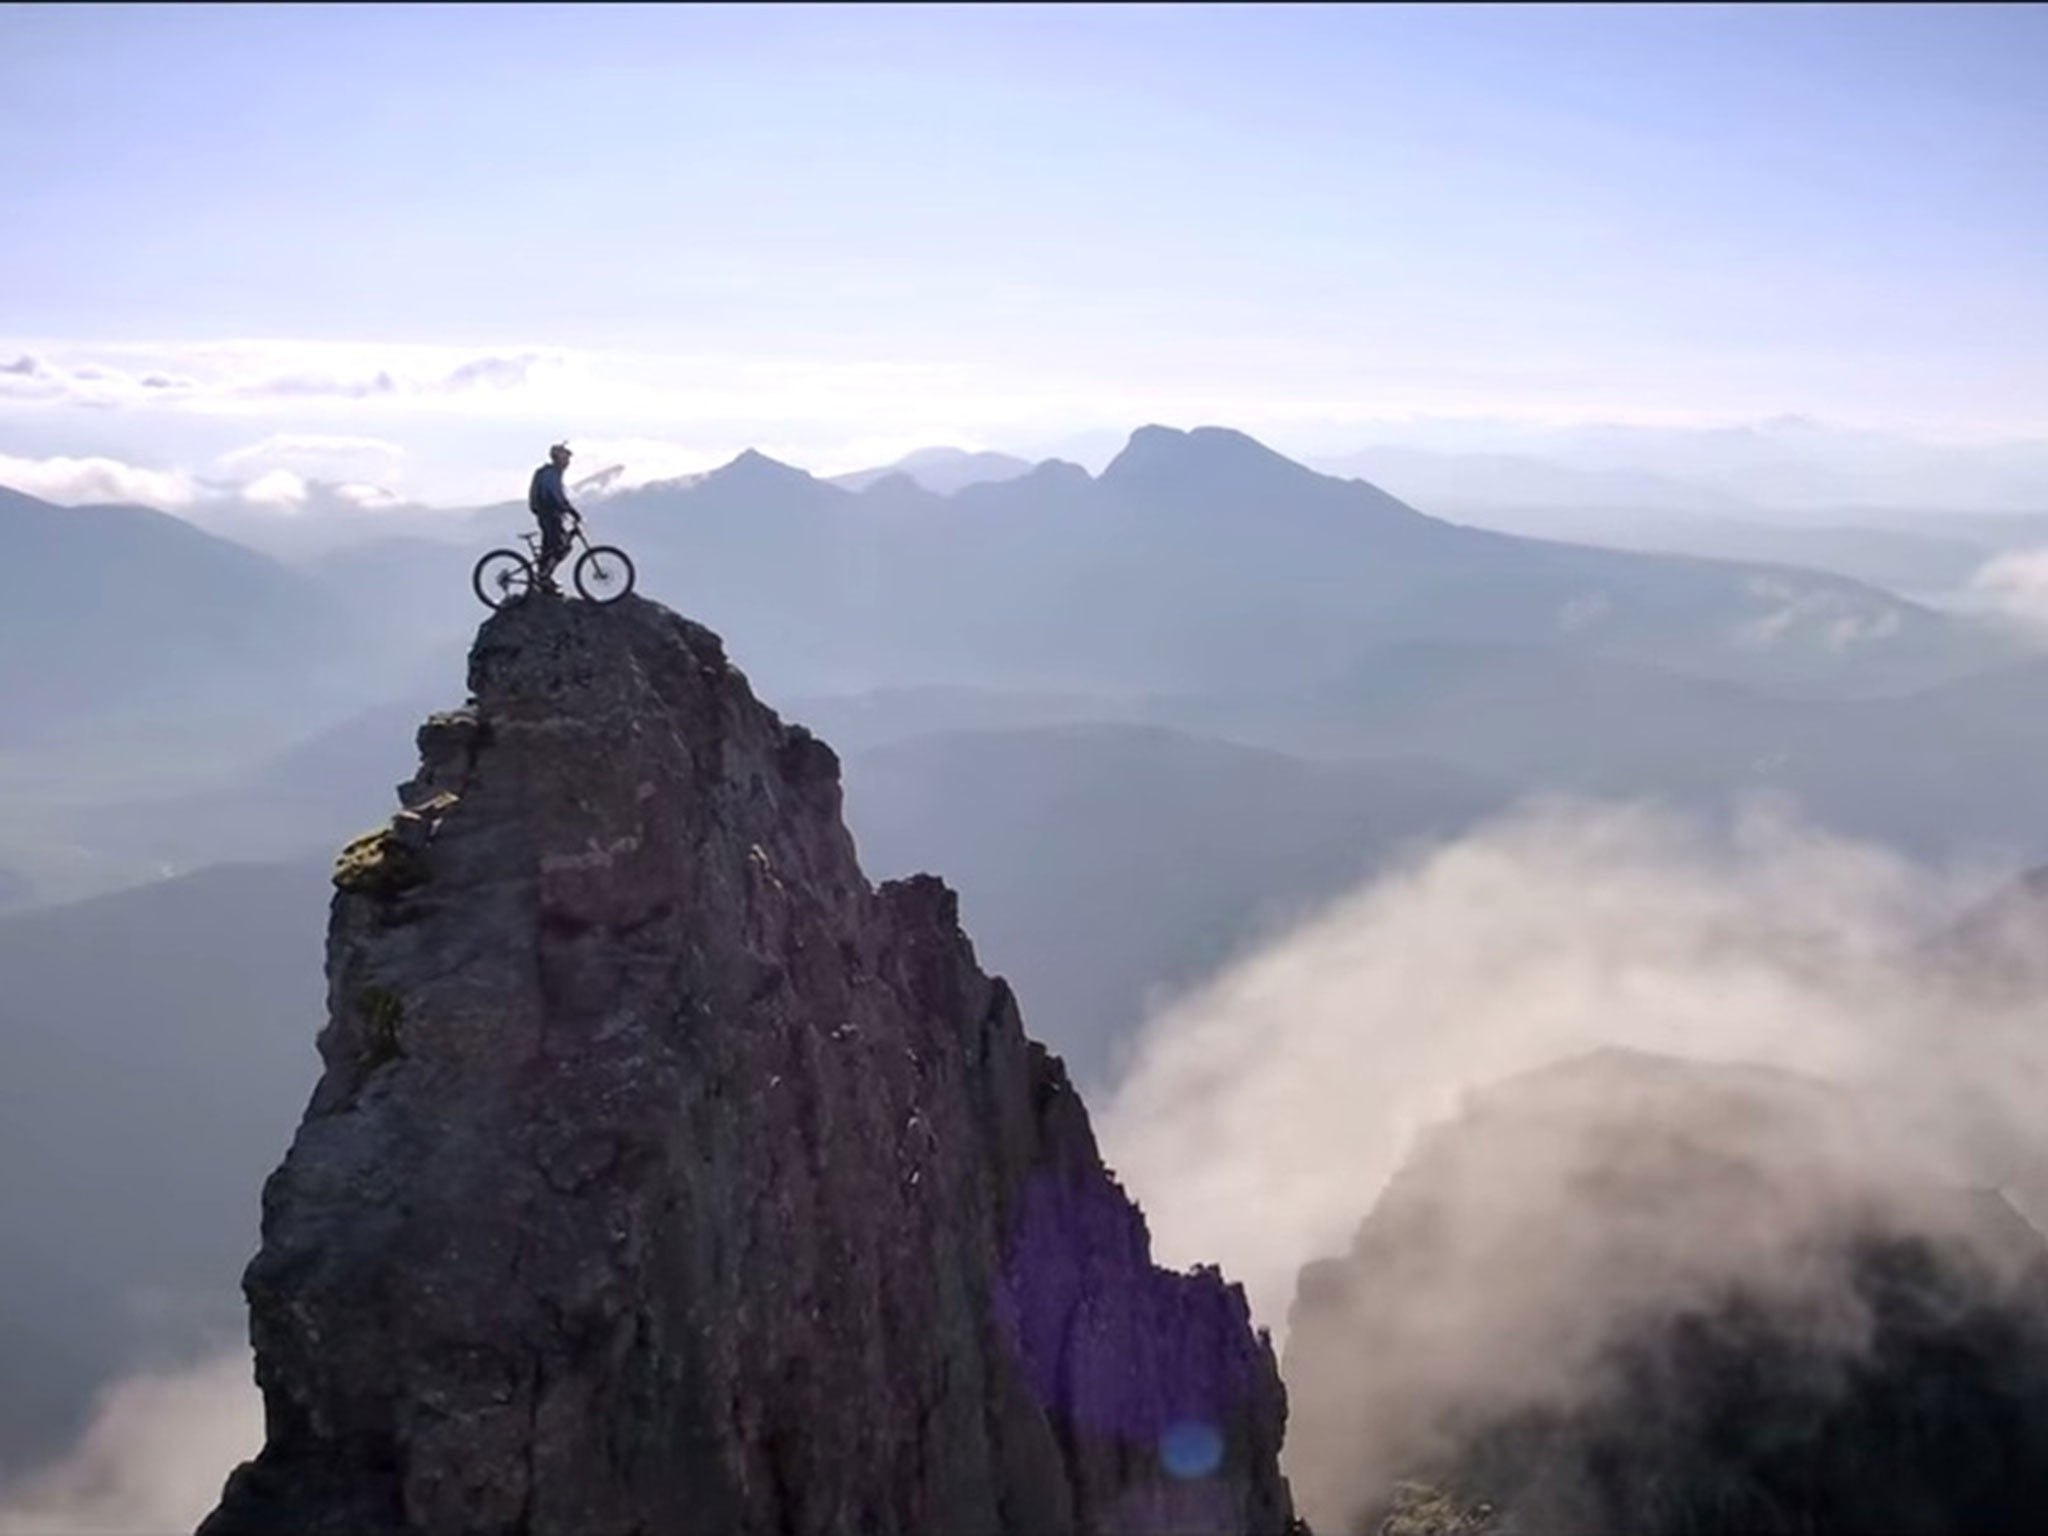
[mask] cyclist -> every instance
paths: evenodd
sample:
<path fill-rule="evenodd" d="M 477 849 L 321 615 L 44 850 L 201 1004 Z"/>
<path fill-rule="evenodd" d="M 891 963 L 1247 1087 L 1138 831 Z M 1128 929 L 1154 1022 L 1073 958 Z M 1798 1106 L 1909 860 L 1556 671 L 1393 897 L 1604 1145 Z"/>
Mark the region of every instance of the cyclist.
<path fill-rule="evenodd" d="M 529 509 L 538 521 L 543 536 L 536 576 L 541 590 L 558 595 L 559 589 L 553 579 L 553 570 L 570 549 L 570 535 L 564 519 L 580 525 L 580 514 L 569 501 L 563 485 L 563 475 L 572 455 L 566 443 L 557 443 L 549 449 L 549 462 L 538 467 L 532 477 L 529 493 Z"/>

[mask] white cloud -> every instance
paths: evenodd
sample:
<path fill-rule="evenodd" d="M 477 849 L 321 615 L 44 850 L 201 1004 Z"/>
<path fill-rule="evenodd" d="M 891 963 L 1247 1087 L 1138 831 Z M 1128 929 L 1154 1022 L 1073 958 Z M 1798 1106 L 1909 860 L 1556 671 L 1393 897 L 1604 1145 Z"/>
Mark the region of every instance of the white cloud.
<path fill-rule="evenodd" d="M 368 483 L 344 482 L 331 487 L 332 494 L 342 501 L 366 510 L 386 510 L 404 505 L 403 498 L 387 488 Z"/>
<path fill-rule="evenodd" d="M 137 504 L 168 511 L 182 511 L 192 506 L 201 493 L 196 481 L 182 471 L 149 469 L 103 457 L 30 459 L 0 455 L 0 483 L 54 504 L 70 506 L 112 503 Z"/>
<path fill-rule="evenodd" d="M 0 365 L 0 399 L 139 409 L 165 408 L 230 414 L 291 403 L 408 402 L 515 395 L 562 363 L 561 352 L 536 348 L 478 350 L 410 345 L 368 346 L 327 342 L 245 341 L 192 344 L 144 343 L 105 345 L 44 341 L 0 344 L 0 357 L 14 352 L 14 360 Z"/>
<path fill-rule="evenodd" d="M 1565 603 L 1559 612 L 1558 627 L 1563 633 L 1576 633 L 1597 624 L 1609 615 L 1614 604 L 1605 592 L 1596 591 L 1575 596 Z"/>
<path fill-rule="evenodd" d="M 1767 611 L 1738 625 L 1732 636 L 1737 646 L 1765 650 L 1804 633 L 1830 653 L 1840 654 L 1855 646 L 1896 637 L 1901 625 L 1899 606 L 1830 586 L 1806 586 L 1779 576 L 1762 575 L 1751 578 L 1745 587 L 1748 597 L 1773 606 Z"/>
<path fill-rule="evenodd" d="M 239 399 L 287 398 L 359 400 L 398 397 L 415 398 L 517 390 L 525 386 L 535 371 L 553 360 L 542 353 L 476 356 L 442 366 L 359 369 L 319 367 L 237 381 L 227 391 Z"/>
<path fill-rule="evenodd" d="M 655 483 L 691 477 L 717 467 L 729 458 L 671 441 L 641 437 L 592 437 L 568 439 L 576 459 L 570 477 L 573 482 L 596 481 L 585 494 L 609 495 Z"/>
<path fill-rule="evenodd" d="M 280 510 L 299 507 L 306 501 L 308 488 L 304 478 L 286 469 L 274 469 L 239 487 L 239 499 L 257 506 Z"/>
<path fill-rule="evenodd" d="M 78 1443 L 52 1466 L 0 1489 L 0 1536 L 152 1536 L 156 1533 L 191 1530 L 217 1503 L 228 1472 L 260 1449 L 263 1435 L 262 1407 L 247 1351 L 239 1349 L 176 1372 L 141 1374 L 122 1380 L 103 1393 L 90 1424 Z"/>
<path fill-rule="evenodd" d="M 278 440 L 260 468 L 288 468 L 311 480 L 391 483 L 360 460 L 345 472 L 302 458 L 314 439 L 402 442 L 411 446 L 409 496 L 444 502 L 489 500 L 516 492 L 520 471 L 502 467 L 560 436 L 662 443 L 682 462 L 644 471 L 649 479 L 691 472 L 751 446 L 822 475 L 873 467 L 932 443 L 980 444 L 1035 458 L 1049 452 L 1099 465 L 1144 421 L 1238 426 L 1298 459 L 1355 453 L 1364 443 L 1544 455 L 1582 470 L 1623 469 L 1685 475 L 1732 496 L 1764 447 L 1776 461 L 1828 471 L 1799 494 L 1841 501 L 1870 482 L 1898 505 L 2031 504 L 2048 480 L 2048 443 L 2034 440 L 1933 446 L 1901 437 L 1810 425 L 1746 427 L 1725 413 L 1659 412 L 1650 404 L 1558 397 L 1549 377 L 1525 396 L 1479 390 L 1463 376 L 1434 389 L 1357 378 L 1354 365 L 1283 349 L 1256 368 L 1214 373 L 1211 351 L 1115 360 L 1058 349 L 1010 360 L 999 378 L 948 344 L 878 356 L 869 344 L 826 335 L 699 351 L 570 348 L 526 341 L 460 346 L 275 339 L 112 343 L 0 336 L 0 416 L 19 418 L 73 406 L 98 407 L 110 457 L 201 459 L 183 435 L 239 421 Z M 1814 644 L 1864 641 L 1856 621 L 1815 623 Z M 1084 454 L 1060 445 L 1100 435 L 1107 446 Z M 1888 468 L 1903 454 L 1921 469 L 1901 480 Z M 1876 477 L 1842 467 L 1884 465 Z"/>
<path fill-rule="evenodd" d="M 1994 611 L 2021 628 L 2048 636 L 2048 546 L 2007 552 L 1994 557 L 1976 572 L 1971 583 L 1972 592 L 1989 603 Z"/>
<path fill-rule="evenodd" d="M 2048 1037 L 2040 1030 L 2039 973 L 2003 1003 L 1979 995 L 1995 975 L 2018 975 L 2024 948 L 1980 954 L 1970 975 L 1948 971 L 1918 945 L 1983 893 L 1984 879 L 1922 869 L 1879 850 L 1817 833 L 1782 811 L 1753 809 L 1723 829 L 1645 808 L 1553 805 L 1523 810 L 1357 892 L 1166 1008 L 1152 1021 L 1101 1123 L 1105 1151 L 1145 1208 L 1163 1260 L 1218 1263 L 1244 1283 L 1259 1319 L 1279 1332 L 1303 1262 L 1342 1251 L 1420 1128 L 1451 1115 L 1466 1090 L 1604 1045 L 1775 1066 L 1863 1089 L 1916 1144 L 1998 1161 L 2001 1147 L 2048 1152 L 2037 1129 L 2048 1121 Z M 1986 1183 L 2016 1182 L 2017 1156 L 1976 1169 Z"/>
<path fill-rule="evenodd" d="M 358 511 L 380 512 L 413 505 L 393 489 L 361 478 L 332 479 L 279 465 L 234 478 L 199 477 L 182 469 L 151 469 L 109 458 L 23 458 L 0 455 L 0 483 L 61 507 L 116 503 L 152 507 L 241 540 L 257 536 L 260 524 L 287 518 L 302 521 L 317 513 L 325 523 Z M 260 467 L 270 450 L 261 443 L 223 457 L 245 471 Z M 355 452 L 358 458 L 386 457 L 366 448 Z"/>
<path fill-rule="evenodd" d="M 224 470 L 282 467 L 305 469 L 310 465 L 323 468 L 339 464 L 387 463 L 404 458 L 406 449 L 397 444 L 375 437 L 312 433 L 276 433 L 218 456 L 217 464 Z"/>

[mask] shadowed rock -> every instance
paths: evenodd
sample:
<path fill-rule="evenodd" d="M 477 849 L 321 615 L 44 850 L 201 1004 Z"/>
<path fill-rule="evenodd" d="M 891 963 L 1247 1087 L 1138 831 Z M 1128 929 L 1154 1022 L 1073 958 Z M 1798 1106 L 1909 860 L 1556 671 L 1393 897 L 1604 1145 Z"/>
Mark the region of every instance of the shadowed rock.
<path fill-rule="evenodd" d="M 1285 1408 L 1270 1349 L 1232 1284 L 1153 1268 L 1144 1220 L 1106 1171 L 1061 1064 L 1024 1035 L 1008 987 L 978 970 L 949 889 L 929 876 L 870 888 L 841 822 L 837 758 L 757 702 L 711 632 L 631 597 L 611 607 L 529 600 L 487 621 L 470 656 L 471 707 L 431 718 L 391 828 L 350 846 L 332 908 L 323 1073 L 288 1157 L 265 1189 L 262 1248 L 244 1280 L 268 1422 L 264 1451 L 232 1476 L 206 1536 L 251 1532 L 1279 1531 L 1291 1515 L 1277 1460 Z"/>

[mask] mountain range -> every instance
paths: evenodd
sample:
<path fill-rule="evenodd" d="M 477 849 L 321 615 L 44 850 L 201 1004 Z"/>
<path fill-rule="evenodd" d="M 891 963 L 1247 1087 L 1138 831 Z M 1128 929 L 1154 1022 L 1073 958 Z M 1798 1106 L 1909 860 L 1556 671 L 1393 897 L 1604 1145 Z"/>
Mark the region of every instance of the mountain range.
<path fill-rule="evenodd" d="M 1141 429 L 1099 475 L 1060 461 L 931 460 L 924 474 L 964 482 L 946 493 L 906 471 L 839 485 L 752 452 L 709 474 L 591 500 L 591 532 L 635 553 L 642 590 L 721 625 L 756 686 L 845 752 L 846 824 L 878 877 L 941 867 L 958 883 L 963 923 L 1082 1082 L 1106 1083 L 1151 1006 L 1335 893 L 1531 793 L 1557 791 L 1718 807 L 1752 789 L 1795 796 L 1818 821 L 1923 856 L 2016 865 L 2048 859 L 2048 797 L 2035 770 L 2048 745 L 2048 665 L 2011 635 L 1856 580 L 1787 563 L 1702 559 L 1511 535 L 1435 519 L 1368 483 L 1315 473 L 1232 431 Z M 192 1338 L 250 1234 L 244 1204 L 306 1070 L 304 1027 L 331 851 L 389 808 L 391 762 L 475 632 L 468 566 L 529 521 L 517 505 L 450 514 L 287 562 L 142 508 L 59 508 L 7 493 L 0 518 L 39 575 L 0 619 L 0 636 L 27 665 L 0 673 L 0 902 L 0 967 L 10 1142 L 0 1215 L 10 1231 L 53 1234 L 88 1195 L 98 1234 L 77 1251 L 129 1289 L 86 1285 L 75 1268 L 24 1266 L 0 1291 L 24 1370 L 0 1400 L 0 1462 L 79 1420 L 94 1385 L 151 1339 Z M 148 1142 L 149 1180 L 124 1179 L 92 1146 Z M 76 1129 L 76 1156 L 40 1154 Z M 71 1296 L 70 1322 L 42 1325 Z"/>
<path fill-rule="evenodd" d="M 1880 691 L 1936 681 L 2013 655 L 2012 642 L 1856 581 L 1783 565 L 1698 560 L 1522 538 L 1433 519 L 1367 483 L 1319 475 L 1230 430 L 1141 428 L 1098 477 L 1058 460 L 940 497 L 906 475 L 884 476 L 857 493 L 750 452 L 706 476 L 624 492 L 601 503 L 604 536 L 633 550 L 644 580 L 739 636 L 760 670 L 784 687 L 818 693 L 886 683 L 1169 690 L 1246 684 L 1282 673 L 1315 681 L 1340 674 L 1372 647 L 1411 639 L 1553 644 L 1647 661 L 1782 692 Z M 525 514 L 509 507 L 478 515 L 481 525 L 509 532 Z"/>
<path fill-rule="evenodd" d="M 924 455 L 854 491 L 750 451 L 710 474 L 628 490 L 588 504 L 592 533 L 634 552 L 642 586 L 721 626 L 761 683 L 815 711 L 850 745 L 968 728 L 1122 722 L 1306 757 L 1389 757 L 1440 762 L 1504 787 L 1704 796 L 1758 786 L 1813 799 L 1861 832 L 1929 849 L 1948 827 L 1977 842 L 2012 833 L 2025 800 L 2009 759 L 2035 750 L 2033 650 L 2013 631 L 1798 565 L 1694 558 L 1509 535 L 1434 519 L 1367 483 L 1317 474 L 1228 429 L 1139 429 L 1101 473 L 958 452 Z M 316 745 L 344 720 L 414 702 L 457 663 L 479 611 L 466 588 L 476 554 L 528 524 L 518 505 L 391 521 L 404 530 L 282 563 L 143 508 L 57 508 L 9 493 L 0 514 L 49 574 L 0 615 L 0 640 L 37 662 L 0 677 L 0 715 L 19 750 L 0 758 L 0 893 L 19 903 L 79 896 L 216 857 L 292 857 L 336 830 L 304 800 L 362 753 Z M 296 748 L 309 759 L 266 789 L 246 776 Z M 942 496 L 914 478 L 920 468 L 982 478 Z M 1942 741 L 1979 766 L 1950 773 Z"/>

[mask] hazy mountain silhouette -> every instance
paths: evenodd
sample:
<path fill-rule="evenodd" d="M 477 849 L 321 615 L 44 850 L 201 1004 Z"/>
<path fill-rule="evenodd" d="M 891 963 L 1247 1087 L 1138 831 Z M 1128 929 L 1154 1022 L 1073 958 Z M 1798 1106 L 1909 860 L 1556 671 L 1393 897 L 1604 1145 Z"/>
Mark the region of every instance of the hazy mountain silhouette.
<path fill-rule="evenodd" d="M 471 589 L 470 576 L 477 559 L 489 545 L 513 542 L 502 528 L 494 537 L 475 527 L 472 517 L 463 521 L 471 531 L 463 543 L 418 536 L 396 537 L 329 551 L 301 567 L 329 595 L 332 602 L 352 617 L 361 636 L 350 664 L 377 698 L 417 694 L 458 666 L 481 610 Z"/>
<path fill-rule="evenodd" d="M 1711 511 L 1710 497 L 1747 506 L 1812 513 L 1844 508 L 1901 510 L 1935 506 L 2000 513 L 2048 508 L 2048 443 L 2038 438 L 1969 444 L 1923 441 L 1884 431 L 1832 426 L 1792 415 L 1752 423 L 1709 427 L 1668 427 L 1606 423 L 1536 430 L 1517 455 L 1374 448 L 1328 462 L 1370 474 L 1382 470 L 1406 493 L 1445 500 L 1457 482 L 1484 491 L 1480 499 L 1506 505 L 1593 504 L 1621 492 L 1640 507 Z"/>
<path fill-rule="evenodd" d="M 1013 479 L 1032 470 L 1032 461 L 999 452 L 966 450 L 949 447 L 933 447 L 917 450 L 885 466 L 828 477 L 832 483 L 850 491 L 862 492 L 894 474 L 904 476 L 924 489 L 938 495 L 950 495 L 971 485 Z"/>
<path fill-rule="evenodd" d="M 332 551 L 392 537 L 412 537 L 450 532 L 455 521 L 447 511 L 403 500 L 373 487 L 311 479 L 299 482 L 300 497 L 285 505 L 253 503 L 239 494 L 205 496 L 184 515 L 205 530 L 292 565 Z"/>
<path fill-rule="evenodd" d="M 1556 646 L 1804 695 L 1906 691 L 2016 657 L 2015 640 L 1853 580 L 1783 564 L 1713 560 L 1549 541 L 1442 522 L 1368 484 L 1320 475 L 1231 430 L 1139 429 L 1098 478 L 1057 459 L 940 495 L 901 470 L 870 479 L 859 493 L 750 451 L 711 473 L 621 490 L 591 504 L 591 534 L 632 551 L 643 591 L 677 603 L 731 636 L 761 684 L 785 696 L 938 685 L 1039 692 L 1130 693 L 1310 686 L 1345 676 L 1367 652 L 1408 641 Z M 476 616 L 465 563 L 531 528 L 524 506 L 508 503 L 441 520 L 430 540 L 407 535 L 334 552 L 309 567 L 377 636 L 357 660 L 392 692 L 411 689 Z M 438 543 L 466 528 L 468 545 Z"/>
<path fill-rule="evenodd" d="M 1015 982 L 1041 1035 L 1099 1080 L 1155 989 L 1193 981 L 1261 932 L 1423 838 L 1448 835 L 1531 787 L 1709 801 L 1750 786 L 1791 790 L 1820 821 L 1919 851 L 2048 858 L 2048 660 L 1990 667 L 2013 653 L 1952 618 L 1810 571 L 1587 548 L 1452 526 L 1368 485 L 1321 476 L 1232 431 L 1144 429 L 1098 478 L 1059 460 L 942 496 L 899 473 L 855 493 L 754 453 L 690 482 L 623 491 L 592 508 L 592 533 L 634 551 L 646 590 L 724 627 L 747 670 L 847 753 L 847 820 L 876 873 L 947 869 L 986 963 Z M 33 581 L 0 630 L 33 665 L 8 674 L 10 720 L 118 721 L 132 777 L 194 697 L 231 702 L 262 727 L 262 747 L 217 743 L 210 785 L 108 804 L 74 796 L 52 834 L 138 866 L 322 853 L 305 867 L 213 870 L 103 900 L 0 919 L 8 1228 L 61 1255 L 66 1221 L 107 1229 L 80 1261 L 158 1295 L 182 1295 L 245 1258 L 251 1189 L 283 1138 L 227 1105 L 262 1071 L 304 1082 L 308 961 L 276 976 L 270 956 L 317 947 L 327 851 L 390 805 L 393 745 L 481 616 L 466 582 L 474 556 L 530 526 L 517 505 L 469 513 L 470 546 L 394 538 L 329 553 L 299 572 L 139 509 L 59 509 L 16 497 L 0 507 L 78 590 Z M 61 1259 L 0 1282 L 0 1310 L 20 1321 L 0 1432 L 18 1441 L 74 1412 L 101 1371 L 150 1332 Z M 191 1248 L 158 1236 L 188 1187 L 252 1149 L 218 1209 L 191 1217 Z M 39 1150 L 89 1141 L 114 1126 L 132 1187 L 101 1194 L 113 1172 Z M 147 1074 L 187 1099 L 136 1106 Z M 116 1198 L 157 1201 L 163 1214 L 127 1223 Z M 94 1062 L 128 1049 L 126 1029 L 148 1044 L 96 1077 Z M 86 1299 L 58 1327 L 43 1324 L 75 1286 Z M 408 701 L 351 719 L 368 697 Z M 0 865 L 40 873 L 0 845 Z"/>
<path fill-rule="evenodd" d="M 98 840 L 107 853 L 132 862 L 189 869 L 234 860 L 272 861 L 320 855 L 387 814 L 392 791 L 389 765 L 395 752 L 402 758 L 422 718 L 440 703 L 440 694 L 425 693 L 356 714 L 205 789 L 170 797 L 132 800 L 92 808 L 81 835 Z"/>
<path fill-rule="evenodd" d="M 935 683 L 1060 690 L 1177 690 L 1339 676 L 1372 646 L 1417 639 L 1559 645 L 1792 691 L 1878 691 L 1934 682 L 2012 655 L 2008 643 L 1858 582 L 1783 566 L 1738 564 L 1552 543 L 1439 522 L 1365 483 L 1321 476 L 1230 430 L 1142 428 L 1098 478 L 1054 461 L 1011 479 L 971 486 L 948 498 L 906 496 L 894 476 L 857 495 L 751 453 L 691 485 L 625 492 L 604 504 L 605 535 L 634 549 L 646 585 L 706 614 L 785 689 L 810 692 Z"/>
<path fill-rule="evenodd" d="M 1150 727 L 1097 723 L 921 737 L 851 755 L 846 761 L 847 817 L 868 866 L 889 874 L 945 867 L 986 964 L 1012 981 L 1047 1039 L 1082 1083 L 1103 1084 L 1156 995 L 1193 983 L 1271 927 L 1354 884 L 1395 854 L 1460 831 L 1506 803 L 1508 792 L 1476 775 L 1418 761 L 1320 763 Z"/>
<path fill-rule="evenodd" d="M 1746 793 L 1793 796 L 1813 821 L 1926 858 L 2048 858 L 2048 786 L 2034 768 L 2048 756 L 2048 661 L 2029 661 L 1906 694 L 1865 699 L 1792 700 L 1639 662 L 1562 648 L 1419 642 L 1376 648 L 1336 680 L 1311 686 L 1277 678 L 1270 688 L 1181 694 L 1071 695 L 943 688 L 880 690 L 843 698 L 803 698 L 799 714 L 854 753 L 955 731 L 1016 730 L 1105 721 L 1141 723 L 1313 760 L 1408 758 L 1442 763 L 1519 792 L 1555 791 L 1622 798 L 1652 797 L 1699 808 L 1722 809 Z"/>
<path fill-rule="evenodd" d="M 1501 531 L 1623 549 L 1792 566 L 1833 573 L 1907 597 L 1948 593 L 1963 586 L 1998 549 L 1992 540 L 1964 535 L 1944 519 L 1916 528 L 1845 522 L 1809 523 L 1765 522 L 1756 515 L 1741 518 L 1666 512 L 1603 510 L 1587 507 L 1470 507 L 1448 502 L 1438 507 L 1446 515 Z"/>
<path fill-rule="evenodd" d="M 0 643 L 11 663 L 0 677 L 0 742 L 20 743 L 52 725 L 125 711 L 165 718 L 186 710 L 248 711 L 296 695 L 316 695 L 331 662 L 346 654 L 350 630 L 345 618 L 316 586 L 272 560 L 167 514 L 136 506 L 59 507 L 0 487 L 0 541 L 8 549 L 16 579 L 0 614 Z"/>
<path fill-rule="evenodd" d="M 8 1263 L 0 1278 L 0 1469 L 33 1460 L 69 1438 L 109 1374 L 207 1342 L 234 1342 L 242 1332 L 235 1276 L 254 1248 L 260 1181 L 286 1143 L 316 1065 L 311 1041 L 323 1013 L 321 950 L 329 885 L 327 859 L 289 866 L 224 866 L 87 902 L 2 917 L 0 921 L 0 1229 L 9 1233 Z"/>
<path fill-rule="evenodd" d="M 1398 446 L 1380 446 L 1314 458 L 1314 467 L 1336 476 L 1365 478 L 1440 516 L 1457 517 L 1474 508 L 1567 508 L 1635 513 L 1644 511 L 1741 514 L 1749 506 L 1740 499 L 1714 487 L 1642 469 L 1577 467 L 1533 454 L 1450 452 Z"/>

